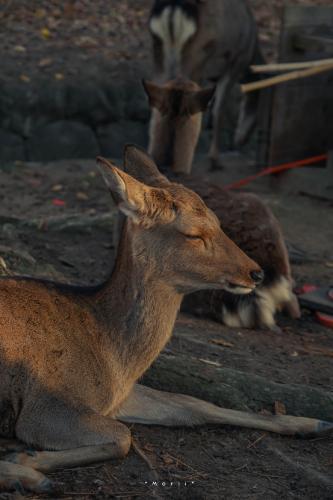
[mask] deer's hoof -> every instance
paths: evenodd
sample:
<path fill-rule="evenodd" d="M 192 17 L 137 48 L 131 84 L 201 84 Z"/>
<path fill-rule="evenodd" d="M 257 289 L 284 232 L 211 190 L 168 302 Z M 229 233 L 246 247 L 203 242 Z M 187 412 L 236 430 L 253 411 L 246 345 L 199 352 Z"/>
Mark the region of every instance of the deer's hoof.
<path fill-rule="evenodd" d="M 222 158 L 219 156 L 217 157 L 210 157 L 210 167 L 212 171 L 217 170 L 223 170 L 225 167 L 225 165 Z"/>

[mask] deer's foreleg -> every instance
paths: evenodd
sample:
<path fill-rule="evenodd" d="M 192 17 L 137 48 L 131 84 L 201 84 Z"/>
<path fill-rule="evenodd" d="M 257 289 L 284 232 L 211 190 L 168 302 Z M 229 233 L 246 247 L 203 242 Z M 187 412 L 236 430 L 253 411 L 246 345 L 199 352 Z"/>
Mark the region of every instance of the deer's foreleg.
<path fill-rule="evenodd" d="M 307 436 L 320 434 L 324 432 L 333 431 L 333 423 L 308 418 L 289 416 L 265 416 L 239 411 L 221 408 L 213 404 L 185 395 L 158 391 L 141 385 L 137 385 L 130 396 L 117 415 L 118 419 L 124 422 L 152 425 L 177 426 L 190 426 L 206 424 L 223 424 L 264 430 L 281 434 Z"/>
<path fill-rule="evenodd" d="M 43 472 L 52 471 L 60 468 L 81 466 L 97 462 L 125 457 L 128 452 L 131 444 L 130 431 L 126 426 L 110 417 L 106 417 L 89 410 L 76 409 L 51 398 L 46 401 L 42 401 L 40 405 L 36 404 L 31 407 L 27 406 L 22 412 L 17 423 L 16 432 L 18 438 L 31 445 L 42 449 L 58 451 L 50 451 L 14 453 L 5 459 Z"/>
<path fill-rule="evenodd" d="M 39 494 L 42 493 L 54 493 L 57 489 L 54 483 L 43 475 L 43 474 L 29 467 L 24 466 L 5 461 L 0 461 L 0 490 L 16 490 L 20 492 L 31 491 Z"/>

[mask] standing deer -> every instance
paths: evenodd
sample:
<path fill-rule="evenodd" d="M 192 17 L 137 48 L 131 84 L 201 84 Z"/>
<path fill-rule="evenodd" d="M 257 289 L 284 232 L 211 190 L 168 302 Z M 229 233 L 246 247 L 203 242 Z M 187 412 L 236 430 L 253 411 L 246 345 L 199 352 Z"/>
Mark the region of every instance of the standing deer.
<path fill-rule="evenodd" d="M 207 315 L 231 327 L 266 328 L 278 331 L 274 316 L 277 311 L 284 309 L 294 318 L 301 316 L 297 299 L 292 290 L 292 279 L 288 254 L 280 225 L 268 207 L 255 195 L 226 191 L 221 187 L 207 183 L 199 178 L 192 178 L 184 175 L 176 179 L 199 194 L 218 217 L 225 232 L 240 248 L 263 268 L 265 275 L 264 283 L 247 296 L 231 294 L 223 290 L 213 290 L 196 293 L 185 299 L 184 308 L 189 311 Z M 202 116 L 212 97 L 214 89 L 201 89 L 196 83 L 181 79 L 177 79 L 161 85 L 146 81 L 144 85 L 152 110 L 149 144 L 149 152 L 160 167 L 168 167 L 168 176 L 175 174 L 187 174 L 191 172 L 193 158 L 201 128 Z"/>
<path fill-rule="evenodd" d="M 223 117 L 224 108 L 231 89 L 237 83 L 254 80 L 249 65 L 263 63 L 263 58 L 259 49 L 256 23 L 246 0 L 155 0 L 150 17 L 149 25 L 153 40 L 154 69 L 157 81 L 164 82 L 181 76 L 202 84 L 208 81 L 217 82 L 215 101 L 213 108 L 213 136 L 209 154 L 213 166 L 219 166 L 219 138 Z M 234 142 L 237 148 L 245 143 L 255 126 L 259 96 L 258 92 L 250 92 L 242 100 Z"/>
<path fill-rule="evenodd" d="M 131 432 L 124 423 L 173 426 L 213 423 L 251 427 L 284 434 L 315 434 L 332 429 L 333 424 L 307 418 L 286 416 L 265 416 L 224 409 L 189 396 L 162 392 L 138 385 L 137 381 L 152 363 L 170 338 L 183 294 L 201 289 L 234 289 L 245 294 L 251 292 L 262 279 L 262 270 L 224 234 L 216 217 L 196 194 L 181 185 L 169 182 L 145 153 L 129 145 L 125 152 L 125 166 L 133 175 L 127 174 L 104 159 L 98 159 L 108 187 L 119 209 L 126 217 L 113 275 L 103 286 L 88 291 L 35 279 L 4 278 L 0 280 L 0 436 L 16 437 L 29 445 L 46 451 L 16 453 L 0 463 L 0 485 L 9 487 L 21 478 L 26 486 L 37 491 L 49 491 L 53 484 L 41 473 L 64 467 L 71 467 L 126 456 L 131 446 Z"/>

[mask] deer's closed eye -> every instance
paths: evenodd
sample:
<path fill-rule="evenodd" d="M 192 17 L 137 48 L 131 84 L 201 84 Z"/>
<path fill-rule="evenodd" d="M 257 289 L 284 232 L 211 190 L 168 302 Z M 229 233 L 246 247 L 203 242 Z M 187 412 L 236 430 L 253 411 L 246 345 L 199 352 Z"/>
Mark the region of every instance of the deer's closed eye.
<path fill-rule="evenodd" d="M 190 240 L 195 241 L 199 241 L 205 244 L 205 241 L 203 237 L 199 235 L 194 234 L 180 233 L 185 237 Z"/>

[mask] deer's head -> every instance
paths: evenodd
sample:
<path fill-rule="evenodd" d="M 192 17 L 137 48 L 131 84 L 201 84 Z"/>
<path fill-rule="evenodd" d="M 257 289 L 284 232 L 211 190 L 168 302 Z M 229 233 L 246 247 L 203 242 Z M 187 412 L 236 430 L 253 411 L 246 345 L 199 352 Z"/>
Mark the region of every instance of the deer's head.
<path fill-rule="evenodd" d="M 263 274 L 259 266 L 242 252 L 224 233 L 216 216 L 206 206 L 198 195 L 179 184 L 169 182 L 158 170 L 152 159 L 143 151 L 134 146 L 127 146 L 125 150 L 125 172 L 116 167 L 107 160 L 99 158 L 105 180 L 119 209 L 127 218 L 125 226 L 126 237 L 130 244 L 126 251 L 131 251 L 153 275 L 172 286 L 180 293 L 187 293 L 202 289 L 224 289 L 237 293 L 249 293 L 263 280 Z"/>
<path fill-rule="evenodd" d="M 194 82 L 177 78 L 162 85 L 148 81 L 143 82 L 144 87 L 152 110 L 152 116 L 150 128 L 149 152 L 160 167 L 170 167 L 174 172 L 189 174 L 192 167 L 193 158 L 201 130 L 202 124 L 202 114 L 207 108 L 214 94 L 215 88 L 202 89 Z"/>

